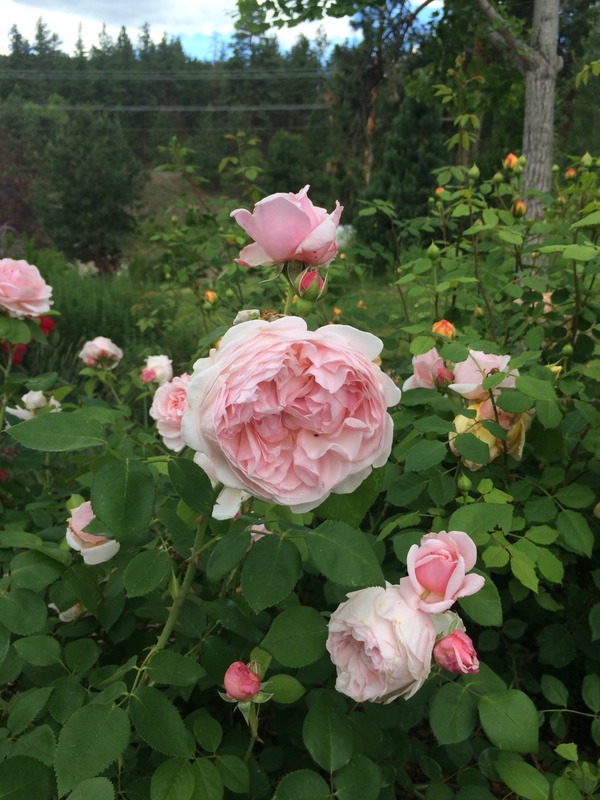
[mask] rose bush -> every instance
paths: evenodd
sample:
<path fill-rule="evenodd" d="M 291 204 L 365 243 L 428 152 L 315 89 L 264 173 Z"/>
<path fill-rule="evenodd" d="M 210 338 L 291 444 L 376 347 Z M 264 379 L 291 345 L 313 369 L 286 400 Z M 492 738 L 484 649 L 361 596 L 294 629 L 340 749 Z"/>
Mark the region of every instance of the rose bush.
<path fill-rule="evenodd" d="M 220 513 L 232 518 L 239 510 L 243 493 L 302 512 L 313 509 L 334 492 L 347 494 L 359 486 L 372 470 L 386 463 L 391 448 L 393 425 L 386 408 L 398 402 L 401 393 L 392 380 L 373 363 L 383 345 L 377 337 L 345 326 L 325 327 L 310 332 L 301 318 L 287 317 L 270 323 L 260 320 L 245 322 L 230 329 L 209 356 L 196 362 L 187 394 L 190 410 L 184 415 L 181 429 L 183 441 L 196 451 L 195 460 L 215 483 L 222 483 L 230 492 L 230 505 L 221 507 Z"/>
<path fill-rule="evenodd" d="M 79 353 L 79 358 L 81 358 L 87 366 L 92 367 L 114 369 L 123 357 L 123 351 L 114 343 L 109 338 L 102 336 L 98 336 L 91 340 L 86 342 Z"/>

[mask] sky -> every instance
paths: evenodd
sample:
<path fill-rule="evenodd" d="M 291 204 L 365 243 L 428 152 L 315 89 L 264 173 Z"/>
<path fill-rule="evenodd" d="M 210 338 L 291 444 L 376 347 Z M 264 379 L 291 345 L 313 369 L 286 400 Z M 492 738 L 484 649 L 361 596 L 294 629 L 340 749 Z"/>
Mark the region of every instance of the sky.
<path fill-rule="evenodd" d="M 57 33 L 61 42 L 60 49 L 69 55 L 73 54 L 80 27 L 85 50 L 98 43 L 98 37 L 104 23 L 109 35 L 116 39 L 121 27 L 125 27 L 130 38 L 135 46 L 141 26 L 148 22 L 153 41 L 159 42 L 166 32 L 168 39 L 179 37 L 185 53 L 190 57 L 208 61 L 218 54 L 234 31 L 233 14 L 236 7 L 236 0 L 129 0 L 40 0 L 1 0 L 2 10 L 0 21 L 0 55 L 9 53 L 9 31 L 14 24 L 29 43 L 34 41 L 36 21 L 41 17 L 51 33 Z M 310 23 L 291 29 L 283 29 L 277 33 L 283 50 L 292 46 L 301 33 L 312 39 L 320 23 L 332 43 L 356 39 L 347 19 L 327 19 L 319 23 Z"/>

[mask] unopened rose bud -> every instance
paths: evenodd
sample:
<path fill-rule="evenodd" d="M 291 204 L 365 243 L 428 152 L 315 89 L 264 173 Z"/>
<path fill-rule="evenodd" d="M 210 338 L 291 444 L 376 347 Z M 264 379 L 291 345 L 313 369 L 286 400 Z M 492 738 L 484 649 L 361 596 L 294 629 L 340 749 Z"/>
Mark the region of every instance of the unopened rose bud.
<path fill-rule="evenodd" d="M 444 387 L 449 385 L 454 382 L 454 376 L 452 372 L 446 368 L 442 368 L 436 373 L 435 380 L 438 385 Z"/>
<path fill-rule="evenodd" d="M 580 161 L 581 165 L 587 168 L 591 167 L 593 163 L 593 160 L 589 152 L 587 152 L 581 157 Z"/>
<path fill-rule="evenodd" d="M 523 200 L 520 199 L 515 201 L 512 208 L 512 213 L 514 217 L 518 218 L 523 217 L 526 213 L 527 209 L 526 205 Z"/>
<path fill-rule="evenodd" d="M 228 299 L 233 299 L 236 295 L 235 296 L 235 291 L 230 287 L 226 290 L 225 295 Z"/>
<path fill-rule="evenodd" d="M 600 519 L 600 503 L 599 501 L 594 507 L 592 512 L 595 517 Z"/>
<path fill-rule="evenodd" d="M 461 494 L 467 494 L 472 488 L 472 482 L 469 477 L 462 473 L 457 480 L 457 487 Z"/>
<path fill-rule="evenodd" d="M 573 353 L 573 346 L 569 344 L 565 344 L 562 349 L 561 351 L 561 355 L 566 356 L 571 356 Z"/>
<path fill-rule="evenodd" d="M 515 154 L 511 152 L 506 157 L 503 162 L 503 168 L 510 171 L 514 170 L 518 163 L 518 158 Z"/>
<path fill-rule="evenodd" d="M 573 167 L 569 167 L 565 172 L 565 176 L 564 174 L 565 179 L 570 181 L 575 179 L 577 176 L 577 172 L 575 168 Z"/>
<path fill-rule="evenodd" d="M 475 164 L 469 168 L 468 173 L 467 172 L 468 176 L 471 180 L 478 180 L 480 176 L 480 171 L 477 165 Z"/>
<path fill-rule="evenodd" d="M 518 162 L 514 169 L 514 173 L 517 175 L 518 175 L 522 174 L 524 167 L 519 163 Z"/>
<path fill-rule="evenodd" d="M 217 293 L 211 290 L 206 290 L 204 294 L 205 301 L 206 301 L 211 304 L 213 304 L 217 301 L 218 297 Z"/>
<path fill-rule="evenodd" d="M 156 377 L 156 370 L 146 368 L 141 371 L 140 376 L 140 380 L 144 383 L 150 383 L 154 381 Z"/>
<path fill-rule="evenodd" d="M 224 674 L 224 684 L 227 695 L 233 699 L 243 702 L 250 700 L 256 696 L 260 691 L 261 682 L 259 675 L 252 671 L 247 665 L 242 662 L 233 662 Z"/>
<path fill-rule="evenodd" d="M 323 297 L 326 292 L 327 286 L 327 280 L 322 278 L 318 271 L 312 270 L 306 270 L 297 277 L 294 285 L 299 297 L 309 301 L 315 302 Z"/>
<path fill-rule="evenodd" d="M 475 307 L 474 305 L 473 313 L 476 318 L 480 318 L 484 316 L 484 310 L 481 306 L 477 305 Z"/>
<path fill-rule="evenodd" d="M 455 630 L 437 643 L 433 650 L 434 659 L 438 665 L 450 672 L 458 674 L 475 674 L 479 672 L 479 663 L 473 643 L 469 636 L 459 630 Z"/>
<path fill-rule="evenodd" d="M 560 194 L 557 198 L 557 202 L 562 205 L 566 203 L 566 198 L 564 194 Z"/>
<path fill-rule="evenodd" d="M 553 164 L 552 168 L 552 172 L 554 173 L 558 173 L 559 172 L 559 168 L 558 164 Z"/>
<path fill-rule="evenodd" d="M 436 334 L 444 336 L 448 338 L 452 338 L 456 337 L 456 328 L 452 323 L 445 319 L 442 319 L 434 323 L 432 327 L 432 332 Z"/>
<path fill-rule="evenodd" d="M 441 196 L 445 191 L 445 187 L 441 186 L 437 186 L 439 187 L 436 187 L 435 192 L 436 196 Z"/>
<path fill-rule="evenodd" d="M 519 165 L 523 166 L 523 168 L 526 164 L 527 163 L 525 155 L 524 156 L 523 154 L 519 156 L 518 161 Z"/>
<path fill-rule="evenodd" d="M 436 261 L 440 255 L 440 251 L 438 247 L 432 242 L 426 251 L 426 256 L 433 261 Z"/>
<path fill-rule="evenodd" d="M 492 180 L 491 178 L 493 184 L 498 185 L 504 182 L 504 177 L 501 172 L 497 172 L 492 176 Z"/>

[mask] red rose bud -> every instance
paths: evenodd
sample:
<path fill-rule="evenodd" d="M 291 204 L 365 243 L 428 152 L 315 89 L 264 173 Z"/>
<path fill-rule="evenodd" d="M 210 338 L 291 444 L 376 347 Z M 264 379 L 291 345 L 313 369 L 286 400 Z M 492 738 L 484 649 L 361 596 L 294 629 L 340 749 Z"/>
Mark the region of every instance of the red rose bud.
<path fill-rule="evenodd" d="M 40 328 L 43 334 L 47 336 L 50 332 L 56 328 L 56 322 L 50 317 L 44 316 L 39 317 L 40 323 Z"/>
<path fill-rule="evenodd" d="M 577 176 L 577 172 L 575 168 L 574 167 L 570 167 L 565 171 L 565 175 L 564 176 L 566 180 L 574 180 Z"/>
<path fill-rule="evenodd" d="M 518 199 L 513 205 L 512 212 L 514 217 L 518 218 L 523 217 L 526 213 L 527 209 L 526 205 L 523 200 Z"/>
<path fill-rule="evenodd" d="M 445 187 L 441 186 L 437 186 L 439 187 L 436 187 L 435 192 L 436 196 L 441 196 L 445 191 Z"/>
<path fill-rule="evenodd" d="M 452 323 L 445 319 L 442 319 L 434 323 L 432 327 L 432 332 L 436 334 L 444 336 L 448 338 L 454 338 L 456 335 L 456 328 Z"/>
<path fill-rule="evenodd" d="M 452 372 L 446 368 L 444 368 L 437 371 L 435 378 L 437 384 L 444 387 L 454 383 L 454 376 Z"/>
<path fill-rule="evenodd" d="M 433 650 L 434 659 L 439 666 L 450 672 L 458 674 L 475 674 L 479 672 L 479 663 L 475 649 L 469 636 L 459 630 L 455 631 L 441 639 L 435 646 Z"/>
<path fill-rule="evenodd" d="M 510 171 L 513 171 L 517 165 L 519 161 L 518 157 L 514 153 L 510 152 L 506 157 L 503 162 L 503 168 Z"/>
<path fill-rule="evenodd" d="M 227 695 L 233 699 L 243 702 L 253 699 L 260 692 L 261 682 L 259 675 L 254 672 L 245 664 L 241 662 L 233 662 L 227 670 L 224 676 L 224 684 Z"/>
<path fill-rule="evenodd" d="M 310 301 L 316 301 L 322 298 L 326 292 L 327 284 L 327 280 L 322 278 L 318 272 L 314 270 L 306 270 L 297 277 L 295 288 L 300 298 Z"/>

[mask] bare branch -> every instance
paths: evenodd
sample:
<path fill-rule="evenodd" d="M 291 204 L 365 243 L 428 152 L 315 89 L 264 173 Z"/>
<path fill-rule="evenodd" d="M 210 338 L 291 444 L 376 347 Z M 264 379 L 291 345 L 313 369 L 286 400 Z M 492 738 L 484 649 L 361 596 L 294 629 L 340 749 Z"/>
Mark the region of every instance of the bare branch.
<path fill-rule="evenodd" d="M 523 74 L 537 62 L 538 58 L 533 48 L 513 34 L 507 22 L 489 0 L 473 0 L 474 3 L 491 24 L 491 29 L 487 31 L 486 36 L 491 42 L 508 50 L 509 55 L 514 64 Z"/>

